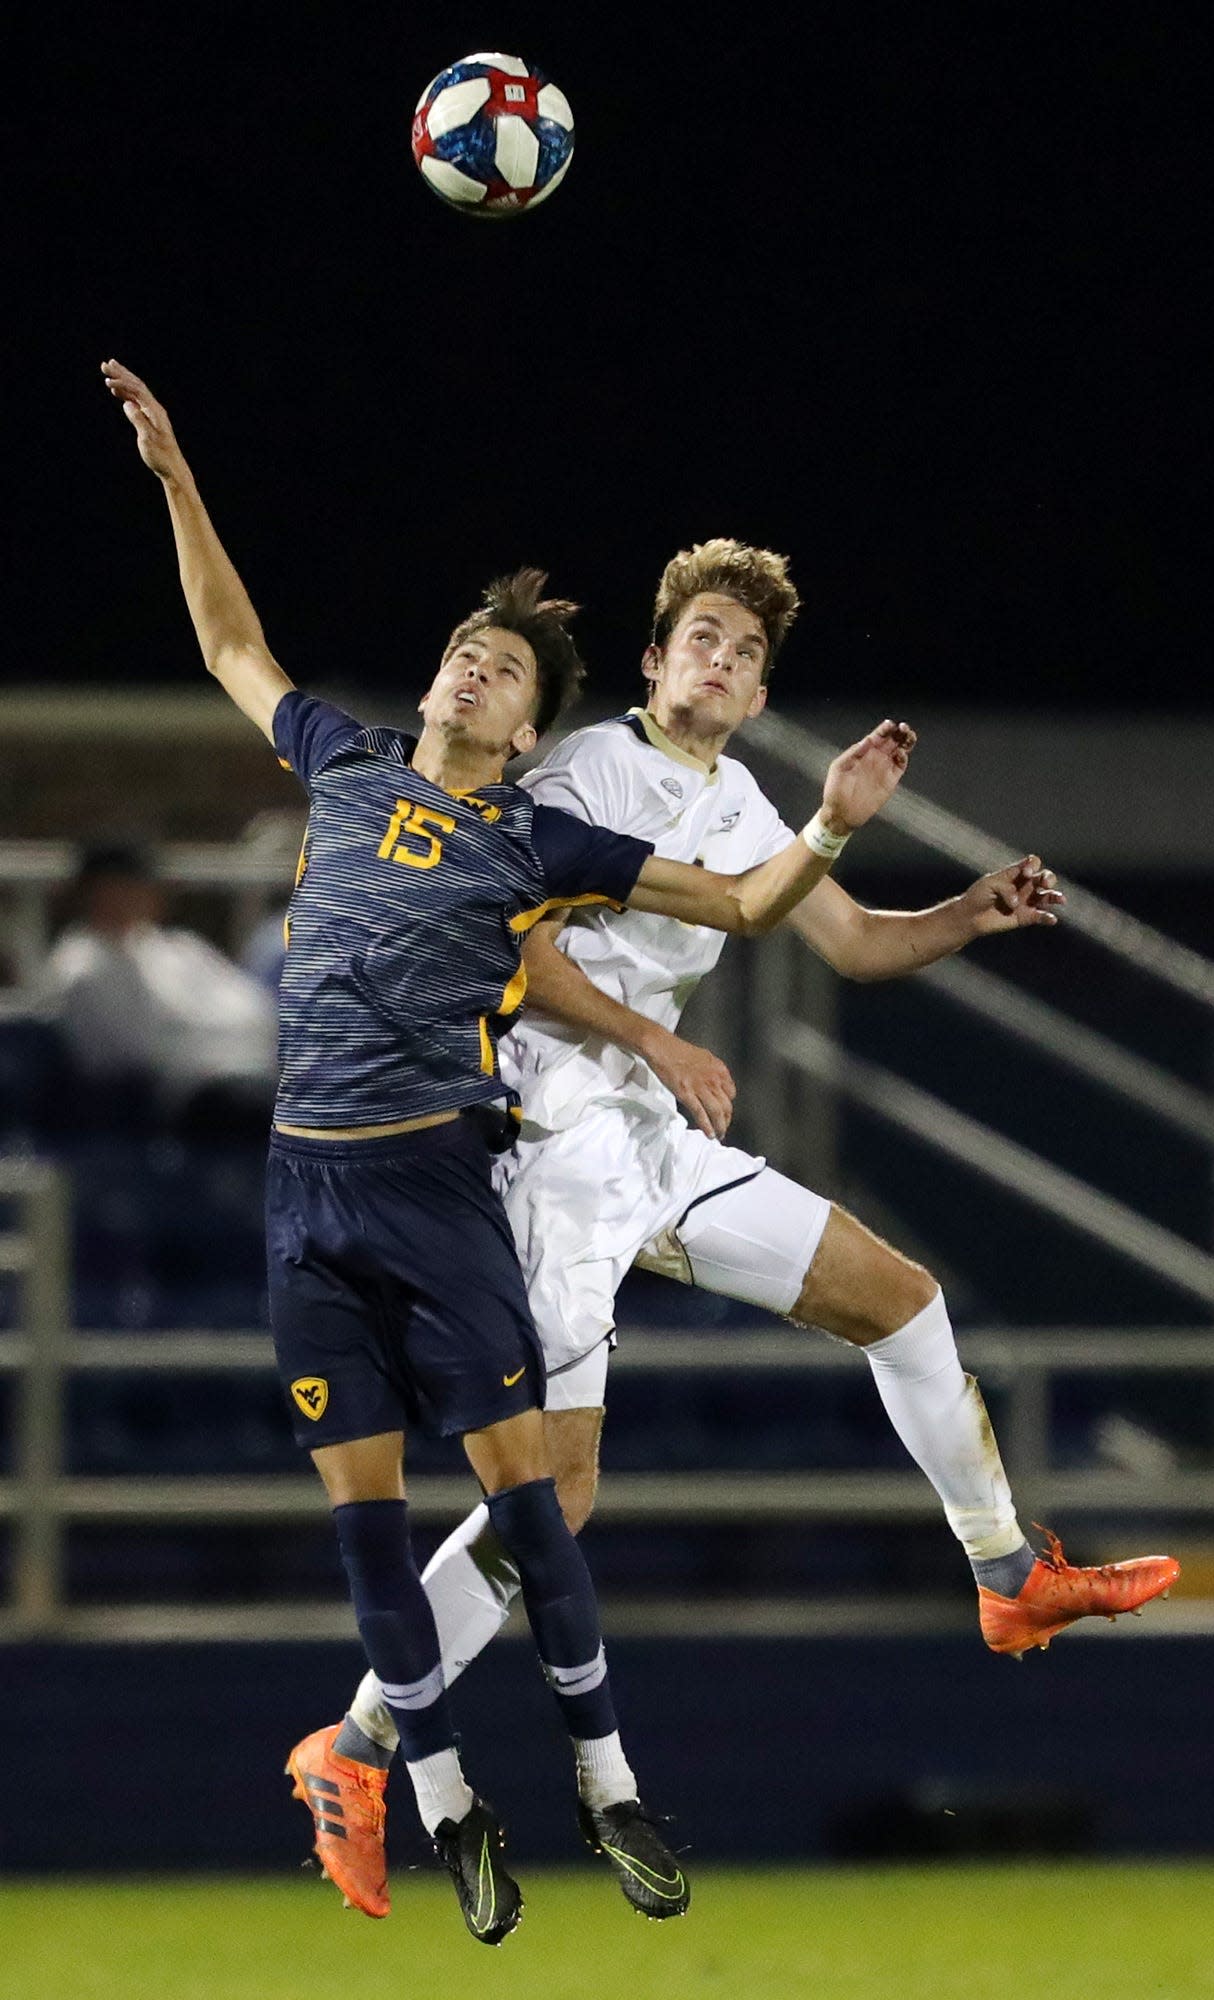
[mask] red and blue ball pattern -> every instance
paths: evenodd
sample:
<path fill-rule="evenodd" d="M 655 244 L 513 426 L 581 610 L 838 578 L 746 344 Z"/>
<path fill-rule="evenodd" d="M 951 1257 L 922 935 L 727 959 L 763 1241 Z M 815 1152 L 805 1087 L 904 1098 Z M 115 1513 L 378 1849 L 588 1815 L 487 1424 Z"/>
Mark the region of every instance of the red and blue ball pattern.
<path fill-rule="evenodd" d="M 419 100 L 412 126 L 412 153 L 424 178 L 439 198 L 467 213 L 500 217 L 516 214 L 545 200 L 561 181 L 571 161 L 574 144 L 573 115 L 563 91 L 519 58 L 492 53 L 475 55 L 449 66 L 433 80 Z"/>

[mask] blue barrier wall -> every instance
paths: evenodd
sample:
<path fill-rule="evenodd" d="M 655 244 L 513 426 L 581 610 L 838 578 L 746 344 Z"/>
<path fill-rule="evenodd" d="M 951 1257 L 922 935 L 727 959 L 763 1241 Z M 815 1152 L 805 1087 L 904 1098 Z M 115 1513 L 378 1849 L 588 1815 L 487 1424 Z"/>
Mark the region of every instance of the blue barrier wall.
<path fill-rule="evenodd" d="M 1208 1719 L 1214 1642 L 1130 1634 L 1068 1637 L 1020 1666 L 986 1655 L 977 1640 L 616 1642 L 610 1651 L 620 1708 L 646 1796 L 672 1814 L 692 1857 L 770 1860 L 884 1852 L 957 1854 L 1050 1849 L 1124 1854 L 1214 1851 L 1214 1737 Z M 12 1648 L 0 1653 L 5 1691 L 0 1739 L 8 1798 L 34 1804 L 3 1816 L 0 1863 L 6 1870 L 292 1869 L 310 1846 L 303 1807 L 290 1803 L 282 1759 L 296 1737 L 338 1716 L 361 1668 L 352 1644 Z M 529 1645 L 501 1641 L 455 1690 L 467 1770 L 500 1810 L 519 1860 L 576 1859 L 569 1758 Z M 391 1850 L 398 1870 L 425 1853 L 404 1779 L 393 1776 Z"/>

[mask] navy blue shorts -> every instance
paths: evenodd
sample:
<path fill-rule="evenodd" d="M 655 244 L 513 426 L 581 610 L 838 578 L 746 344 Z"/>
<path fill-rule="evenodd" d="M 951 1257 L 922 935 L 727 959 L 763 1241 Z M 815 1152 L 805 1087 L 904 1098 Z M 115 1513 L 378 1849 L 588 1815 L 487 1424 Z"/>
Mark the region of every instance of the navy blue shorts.
<path fill-rule="evenodd" d="M 463 1117 L 419 1132 L 367 1141 L 309 1140 L 272 1133 L 267 1169 L 266 1216 L 270 1314 L 280 1375 L 289 1398 L 297 1441 L 309 1449 L 405 1428 L 412 1421 L 439 1435 L 464 1434 L 544 1404 L 545 1368 L 512 1235 L 490 1175 L 490 1153 L 476 1120 Z"/>

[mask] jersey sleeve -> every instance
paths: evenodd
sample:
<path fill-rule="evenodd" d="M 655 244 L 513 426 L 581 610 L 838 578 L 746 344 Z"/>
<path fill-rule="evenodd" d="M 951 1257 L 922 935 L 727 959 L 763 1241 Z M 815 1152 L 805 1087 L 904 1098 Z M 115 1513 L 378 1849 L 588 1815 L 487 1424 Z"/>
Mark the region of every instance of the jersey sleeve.
<path fill-rule="evenodd" d="M 797 833 L 784 822 L 774 806 L 762 793 L 757 793 L 755 837 L 750 865 L 757 865 L 782 851 L 797 838 Z"/>
<path fill-rule="evenodd" d="M 334 705 L 291 689 L 279 701 L 273 716 L 274 743 L 281 763 L 307 786 L 343 745 L 361 733 L 362 725 Z"/>
<path fill-rule="evenodd" d="M 626 826 L 631 815 L 627 772 L 636 759 L 623 758 L 604 727 L 596 727 L 572 733 L 519 781 L 537 803 L 556 808 L 586 823 L 616 829 Z"/>
<path fill-rule="evenodd" d="M 534 805 L 531 842 L 543 869 L 552 905 L 599 899 L 622 907 L 634 888 L 644 862 L 653 852 L 653 844 L 594 825 L 589 825 L 565 811 L 546 804 Z"/>

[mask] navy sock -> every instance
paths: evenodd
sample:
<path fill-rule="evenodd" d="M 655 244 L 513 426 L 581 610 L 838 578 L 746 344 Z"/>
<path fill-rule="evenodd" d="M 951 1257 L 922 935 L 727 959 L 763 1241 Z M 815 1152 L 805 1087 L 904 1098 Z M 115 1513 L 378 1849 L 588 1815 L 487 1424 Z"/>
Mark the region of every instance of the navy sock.
<path fill-rule="evenodd" d="M 1009 1598 L 1016 1597 L 1034 1566 L 1035 1558 L 1034 1552 L 1027 1542 L 1022 1542 L 1019 1548 L 1007 1555 L 998 1558 L 980 1559 L 971 1558 L 971 1567 L 977 1584 Z"/>
<path fill-rule="evenodd" d="M 389 1769 L 395 1755 L 395 1747 L 389 1748 L 367 1735 L 348 1713 L 344 1718 L 333 1743 L 333 1750 L 338 1754 L 378 1769 Z"/>
<path fill-rule="evenodd" d="M 402 1755 L 414 1762 L 455 1745 L 441 1665 L 440 1648 L 434 1619 L 413 1555 L 405 1501 L 399 1499 L 340 1504 L 332 1512 L 366 1657 L 383 1686 L 384 1697 L 400 1733 Z"/>
<path fill-rule="evenodd" d="M 489 1516 L 500 1541 L 518 1568 L 523 1599 L 544 1671 L 556 1695 L 566 1726 L 575 1739 L 596 1738 L 615 1733 L 617 1726 L 608 1679 L 594 1588 L 580 1549 L 562 1516 L 551 1477 L 510 1488 L 486 1498 Z"/>

